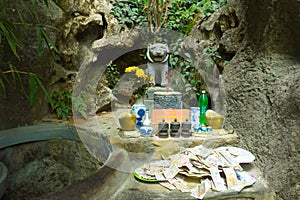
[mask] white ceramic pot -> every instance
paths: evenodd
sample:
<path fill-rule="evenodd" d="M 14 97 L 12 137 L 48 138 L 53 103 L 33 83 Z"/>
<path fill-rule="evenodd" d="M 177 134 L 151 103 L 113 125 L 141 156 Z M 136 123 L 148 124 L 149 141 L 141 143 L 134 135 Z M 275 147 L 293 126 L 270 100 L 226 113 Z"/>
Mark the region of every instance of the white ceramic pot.
<path fill-rule="evenodd" d="M 134 104 L 131 108 L 131 113 L 135 115 L 136 117 L 136 128 L 139 129 L 143 126 L 143 121 L 145 117 L 146 111 L 146 107 L 145 105 L 141 103 L 136 103 L 138 104 Z"/>

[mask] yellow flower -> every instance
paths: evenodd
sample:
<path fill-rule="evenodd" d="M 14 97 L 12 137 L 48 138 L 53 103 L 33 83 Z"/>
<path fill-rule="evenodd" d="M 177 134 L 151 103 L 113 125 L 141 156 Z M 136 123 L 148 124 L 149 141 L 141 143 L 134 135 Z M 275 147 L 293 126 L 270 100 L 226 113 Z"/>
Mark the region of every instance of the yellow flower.
<path fill-rule="evenodd" d="M 151 83 L 154 79 L 153 76 L 150 76 L 149 80 Z"/>
<path fill-rule="evenodd" d="M 135 66 L 130 66 L 132 67 L 127 67 L 125 70 L 125 72 L 132 72 L 138 70 L 136 69 L 140 69 L 139 68 Z"/>
<path fill-rule="evenodd" d="M 139 78 L 144 78 L 145 76 L 144 70 L 142 69 L 137 69 L 136 72 L 136 76 Z"/>

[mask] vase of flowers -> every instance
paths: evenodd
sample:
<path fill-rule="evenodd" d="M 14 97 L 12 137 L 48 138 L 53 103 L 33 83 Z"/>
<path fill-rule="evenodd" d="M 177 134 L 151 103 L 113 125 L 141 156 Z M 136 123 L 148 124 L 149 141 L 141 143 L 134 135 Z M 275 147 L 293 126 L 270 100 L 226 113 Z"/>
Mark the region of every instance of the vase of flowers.
<path fill-rule="evenodd" d="M 136 103 L 139 104 L 143 104 L 143 102 L 144 96 L 148 88 L 152 86 L 152 83 L 153 77 L 147 74 L 146 74 L 144 69 L 136 66 L 130 66 L 125 69 L 125 72 L 128 77 L 128 78 L 132 83 L 133 89 L 133 93 L 131 97 L 130 104 L 132 105 Z"/>
<path fill-rule="evenodd" d="M 133 92 L 130 103 L 131 103 L 132 107 L 131 108 L 131 113 L 135 115 L 136 115 L 136 128 L 139 129 L 142 125 L 143 127 L 143 122 L 145 115 L 146 111 L 146 107 L 144 103 L 144 96 L 147 90 L 151 85 L 150 83 L 152 79 L 151 80 L 151 76 L 147 75 L 143 69 L 139 67 L 135 66 L 130 66 L 125 69 L 125 72 L 128 77 L 128 78 L 132 83 L 133 88 Z"/>

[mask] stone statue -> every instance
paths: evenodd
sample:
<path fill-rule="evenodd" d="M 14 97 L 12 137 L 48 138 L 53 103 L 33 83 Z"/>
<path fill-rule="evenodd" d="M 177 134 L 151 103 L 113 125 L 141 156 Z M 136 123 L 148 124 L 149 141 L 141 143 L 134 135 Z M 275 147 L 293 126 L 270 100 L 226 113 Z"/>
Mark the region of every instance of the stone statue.
<path fill-rule="evenodd" d="M 147 58 L 149 62 L 148 61 L 147 68 L 147 72 L 149 75 L 153 77 L 153 79 L 152 83 L 156 86 L 166 86 L 168 82 L 167 77 L 166 78 L 168 71 L 168 64 L 169 50 L 167 45 L 166 44 L 158 43 L 153 43 L 155 44 L 150 44 L 147 49 Z"/>

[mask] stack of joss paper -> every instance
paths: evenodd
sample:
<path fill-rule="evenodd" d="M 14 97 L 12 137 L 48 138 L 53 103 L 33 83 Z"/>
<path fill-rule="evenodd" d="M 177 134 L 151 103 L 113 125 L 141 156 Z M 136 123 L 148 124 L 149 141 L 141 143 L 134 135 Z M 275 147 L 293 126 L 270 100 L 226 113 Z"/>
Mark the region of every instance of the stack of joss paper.
<path fill-rule="evenodd" d="M 165 158 L 148 163 L 145 164 L 135 170 L 135 176 L 139 179 L 151 182 L 157 182 L 170 190 L 174 190 L 176 189 L 182 192 L 190 192 L 192 196 L 198 199 L 203 199 L 206 193 L 211 190 L 219 192 L 224 192 L 228 190 L 233 190 L 239 192 L 247 186 L 253 185 L 255 182 L 254 176 L 243 170 L 240 164 L 245 163 L 250 163 L 254 161 L 255 157 L 252 153 L 243 149 L 235 147 L 221 147 L 214 149 L 209 149 L 201 145 L 191 148 L 182 148 L 178 154 L 172 155 L 169 158 Z M 192 179 L 200 180 L 194 188 L 189 187 L 188 180 Z"/>

